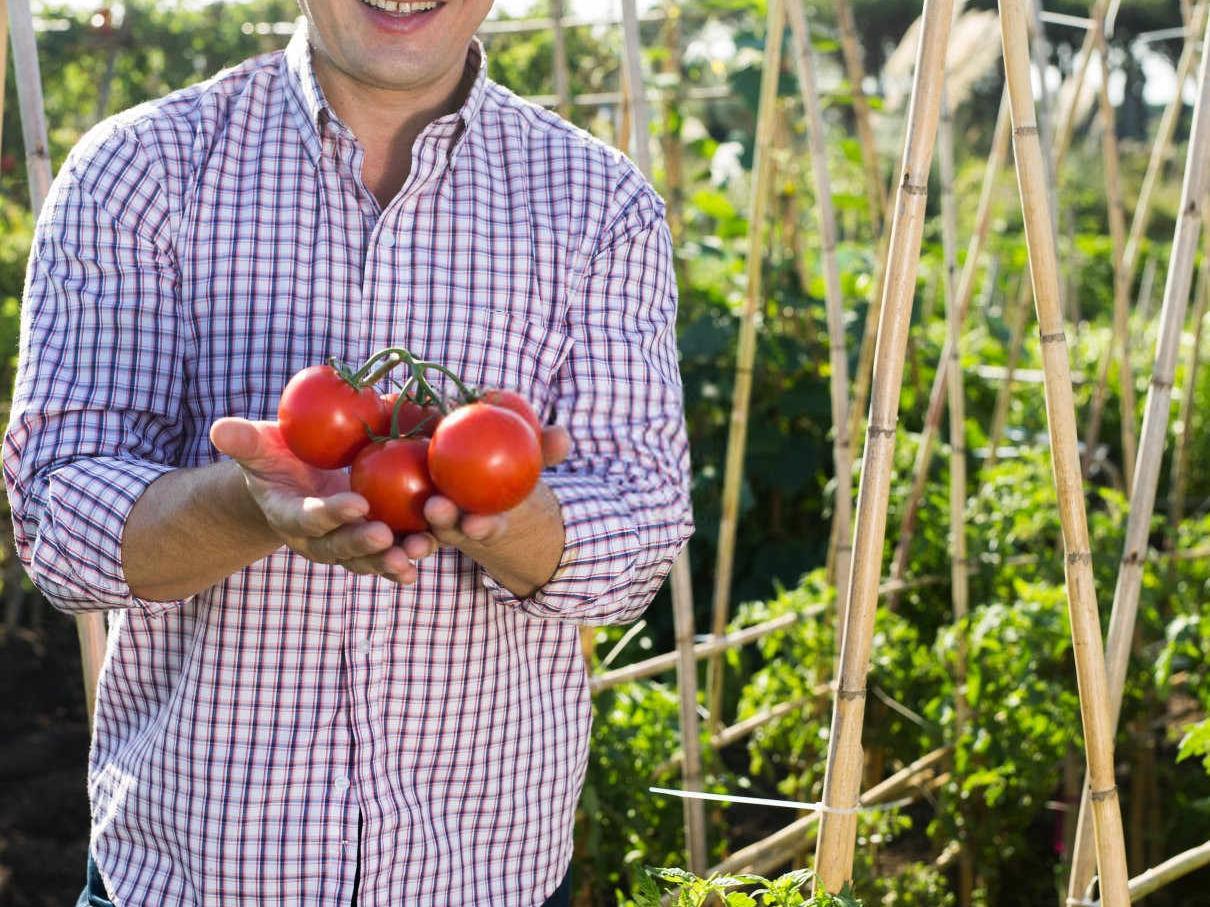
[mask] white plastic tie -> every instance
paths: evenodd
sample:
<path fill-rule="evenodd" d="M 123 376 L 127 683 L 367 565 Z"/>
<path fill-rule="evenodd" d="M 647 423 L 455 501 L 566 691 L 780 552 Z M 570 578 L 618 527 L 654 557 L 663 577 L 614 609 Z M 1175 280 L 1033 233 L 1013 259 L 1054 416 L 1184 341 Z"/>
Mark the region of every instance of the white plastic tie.
<path fill-rule="evenodd" d="M 885 811 L 907 805 L 913 801 L 909 798 L 875 805 L 848 807 L 831 807 L 822 802 L 808 802 L 752 797 L 728 794 L 719 794 L 651 787 L 649 792 L 682 798 L 731 803 L 738 803 L 813 811 L 837 815 L 849 815 Z"/>

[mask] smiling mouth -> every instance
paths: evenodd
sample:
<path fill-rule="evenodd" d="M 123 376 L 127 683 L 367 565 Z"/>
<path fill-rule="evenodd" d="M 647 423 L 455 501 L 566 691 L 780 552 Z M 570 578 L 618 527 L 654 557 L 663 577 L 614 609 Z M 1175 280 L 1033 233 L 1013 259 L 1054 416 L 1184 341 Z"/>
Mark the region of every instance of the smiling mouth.
<path fill-rule="evenodd" d="M 395 2 L 395 0 L 360 0 L 364 4 L 382 12 L 401 18 L 434 10 L 442 4 L 433 0 L 424 0 L 424 2 Z"/>

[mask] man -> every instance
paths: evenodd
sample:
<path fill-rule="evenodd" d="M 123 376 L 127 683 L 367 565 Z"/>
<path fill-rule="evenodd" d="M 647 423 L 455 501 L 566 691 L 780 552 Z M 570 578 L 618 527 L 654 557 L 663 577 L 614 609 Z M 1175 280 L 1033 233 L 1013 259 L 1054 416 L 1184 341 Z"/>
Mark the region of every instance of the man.
<path fill-rule="evenodd" d="M 491 0 L 413 3 L 301 0 L 306 25 L 286 49 L 109 120 L 79 143 L 59 175 L 36 233 L 25 300 L 20 367 L 3 455 L 19 554 L 42 591 L 63 611 L 108 610 L 109 644 L 98 696 L 89 772 L 92 824 L 90 883 L 80 902 L 135 907 L 183 904 L 533 905 L 567 903 L 573 813 L 585 770 L 590 708 L 576 625 L 631 621 L 647 606 L 691 529 L 669 237 L 660 200 L 622 156 L 486 80 L 482 49 L 473 37 Z M 447 365 L 474 384 L 520 389 L 547 421 L 543 482 L 525 503 L 497 518 L 461 514 L 442 497 L 427 504 L 433 532 L 395 539 L 338 472 L 316 471 L 291 457 L 273 421 L 278 396 L 292 373 L 333 356 L 352 364 L 395 344 Z"/>

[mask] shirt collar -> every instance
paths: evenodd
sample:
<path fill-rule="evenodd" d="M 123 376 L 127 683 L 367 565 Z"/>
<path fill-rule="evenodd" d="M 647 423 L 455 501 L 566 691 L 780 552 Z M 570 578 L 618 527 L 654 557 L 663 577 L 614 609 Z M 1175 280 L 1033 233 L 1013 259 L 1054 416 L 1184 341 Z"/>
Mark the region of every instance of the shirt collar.
<path fill-rule="evenodd" d="M 318 164 L 322 149 L 321 133 L 325 122 L 341 122 L 326 101 L 312 66 L 307 20 L 301 17 L 284 54 L 284 61 L 287 91 L 304 122 L 300 124 L 305 148 L 313 163 Z M 451 132 L 454 138 L 448 149 L 451 161 L 455 158 L 468 133 L 477 120 L 487 92 L 487 57 L 482 43 L 477 36 L 472 39 L 467 55 L 466 68 L 474 72 L 474 81 L 458 113 L 437 119 L 434 124 L 457 124 L 459 128 Z"/>

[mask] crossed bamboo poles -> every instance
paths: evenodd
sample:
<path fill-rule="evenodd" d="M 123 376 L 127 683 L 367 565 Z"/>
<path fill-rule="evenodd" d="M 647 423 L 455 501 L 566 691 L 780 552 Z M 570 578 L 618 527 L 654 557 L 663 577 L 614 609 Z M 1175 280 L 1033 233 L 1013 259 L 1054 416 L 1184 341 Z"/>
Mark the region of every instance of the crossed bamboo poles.
<path fill-rule="evenodd" d="M 874 388 L 858 502 L 858 516 L 826 776 L 816 864 L 818 885 L 834 892 L 851 876 L 861 772 L 861 728 L 885 525 L 895 427 L 927 191 L 927 177 L 938 121 L 945 53 L 953 11 L 953 0 L 926 0 L 901 178 L 898 183 L 872 384 Z M 1045 166 L 1033 106 L 1025 9 L 1019 1 L 1005 0 L 1000 11 L 1018 171 L 1047 381 L 1047 408 L 1066 549 L 1069 604 L 1093 794 L 1102 887 L 1107 904 L 1128 904 L 1125 851 L 1113 771 L 1113 739 L 1109 726 L 1104 661 L 1091 573 L 1091 560 L 1076 441 L 1074 408 L 1059 296 L 1057 261 Z M 742 456 L 742 443 L 734 434 L 745 426 L 751 365 L 745 353 L 754 348 L 755 323 L 749 335 L 742 333 L 729 456 Z M 776 71 L 780 49 L 781 3 L 770 3 L 770 67 Z M 759 297 L 759 274 L 753 287 L 754 263 L 749 260 L 749 308 L 754 311 Z M 750 234 L 758 237 L 763 220 L 754 219 Z M 764 148 L 758 127 L 757 156 Z M 730 584 L 729 570 L 716 580 Z M 762 173 L 758 168 L 756 184 L 760 194 Z M 764 216 L 758 198 L 752 209 Z M 762 102 L 776 95 L 762 90 Z"/>
<path fill-rule="evenodd" d="M 1203 39 L 1198 95 L 1188 147 L 1185 173 L 1160 318 L 1154 368 L 1147 399 L 1141 440 L 1135 461 L 1124 552 L 1116 584 L 1108 634 L 1108 717 L 1112 734 L 1119 717 L 1147 553 L 1149 533 L 1166 436 L 1179 343 L 1192 283 L 1193 268 L 1210 180 L 1210 58 L 1210 29 Z M 1081 805 L 1068 894 L 1073 901 L 1084 899 L 1093 874 L 1087 816 L 1097 802 L 1089 803 L 1088 784 Z M 1106 887 L 1102 868 L 1101 889 Z"/>

